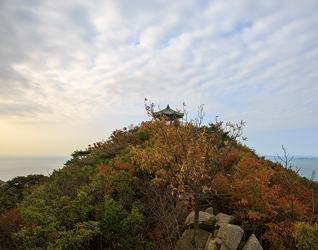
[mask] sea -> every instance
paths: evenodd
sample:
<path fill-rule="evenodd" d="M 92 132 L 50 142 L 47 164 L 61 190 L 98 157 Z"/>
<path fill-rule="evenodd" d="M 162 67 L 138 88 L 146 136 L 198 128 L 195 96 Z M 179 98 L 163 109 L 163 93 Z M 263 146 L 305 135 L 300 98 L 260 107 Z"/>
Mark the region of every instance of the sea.
<path fill-rule="evenodd" d="M 48 176 L 52 173 L 54 169 L 59 169 L 63 168 L 65 162 L 71 158 L 71 156 L 63 155 L 0 155 L 0 180 L 5 181 L 5 182 L 15 177 L 20 176 L 25 176 L 35 174 L 42 174 Z"/>
<path fill-rule="evenodd" d="M 5 181 L 11 180 L 13 178 L 19 176 L 25 176 L 33 174 L 42 174 L 48 176 L 52 173 L 54 169 L 61 169 L 64 165 L 71 157 L 67 155 L 0 155 L 0 180 Z M 308 179 L 310 179 L 314 170 L 317 175 L 313 180 L 318 181 L 318 156 L 295 156 L 290 163 L 293 167 L 294 170 L 299 168 L 299 175 Z M 265 158 L 271 160 L 275 162 L 277 161 L 277 156 L 265 156 Z"/>
<path fill-rule="evenodd" d="M 298 174 L 303 177 L 306 177 L 307 179 L 311 179 L 314 170 L 316 175 L 313 180 L 317 182 L 318 180 L 318 156 L 294 156 L 292 157 L 288 157 L 287 161 L 288 160 L 292 160 L 289 163 L 293 170 L 295 170 L 299 169 L 299 170 Z M 277 156 L 265 156 L 265 158 L 274 162 L 280 162 L 280 161 Z"/>

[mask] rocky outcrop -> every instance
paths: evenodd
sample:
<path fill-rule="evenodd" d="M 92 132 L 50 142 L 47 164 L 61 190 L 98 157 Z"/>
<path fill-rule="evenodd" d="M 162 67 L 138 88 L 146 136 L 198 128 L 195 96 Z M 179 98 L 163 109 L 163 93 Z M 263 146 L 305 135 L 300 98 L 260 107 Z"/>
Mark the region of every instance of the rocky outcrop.
<path fill-rule="evenodd" d="M 220 248 L 217 246 L 221 246 L 222 242 L 222 240 L 220 238 L 216 237 L 216 238 L 211 234 L 210 234 L 206 242 L 205 250 L 217 250 Z"/>
<path fill-rule="evenodd" d="M 216 217 L 212 214 L 205 212 L 200 211 L 199 214 L 199 228 L 202 229 L 209 231 L 213 231 L 215 227 L 216 221 Z M 194 221 L 195 213 L 194 211 L 190 213 L 186 219 L 185 224 L 185 228 L 193 228 L 194 226 Z"/>
<path fill-rule="evenodd" d="M 176 249 L 181 250 L 193 250 L 194 240 L 193 242 L 194 234 L 194 229 L 192 228 L 190 228 L 185 230 L 178 242 Z M 204 250 L 205 248 L 206 242 L 210 234 L 210 232 L 200 229 L 199 230 L 199 241 L 198 243 L 199 249 Z"/>
<path fill-rule="evenodd" d="M 222 249 L 222 245 L 226 245 L 224 246 L 228 247 L 223 249 L 236 250 L 242 238 L 244 233 L 243 229 L 238 226 L 229 224 L 223 224 L 220 228 L 218 232 L 217 237 L 221 239 L 222 240 L 221 249 Z"/>
<path fill-rule="evenodd" d="M 205 212 L 201 211 L 199 213 L 199 250 L 236 250 L 242 239 L 244 233 L 243 229 L 236 225 L 234 225 L 235 217 L 221 213 L 215 216 L 213 214 L 213 208 L 208 208 Z M 178 242 L 176 249 L 181 250 L 193 250 L 194 240 L 194 218 L 195 212 L 193 211 L 187 216 L 185 223 L 185 227 L 186 229 L 181 237 Z M 264 250 L 254 234 L 250 236 L 250 237 L 243 248 L 243 250 Z"/>
<path fill-rule="evenodd" d="M 254 234 L 252 234 L 249 238 L 245 245 L 244 246 L 242 250 L 263 250 L 263 247 L 262 247 Z"/>
<path fill-rule="evenodd" d="M 234 216 L 228 215 L 221 213 L 219 213 L 216 217 L 216 225 L 219 227 L 223 225 L 224 224 L 234 224 L 235 218 Z"/>

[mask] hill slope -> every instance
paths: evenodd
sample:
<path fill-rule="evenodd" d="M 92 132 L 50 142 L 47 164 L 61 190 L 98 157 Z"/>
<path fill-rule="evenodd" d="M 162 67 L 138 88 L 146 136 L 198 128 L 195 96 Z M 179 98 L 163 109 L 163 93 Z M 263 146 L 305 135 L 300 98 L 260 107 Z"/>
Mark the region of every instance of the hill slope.
<path fill-rule="evenodd" d="M 29 177 L 20 187 L 12 180 L 11 186 L 5 185 L 0 187 L 2 214 L 0 220 L 0 244 L 3 249 L 25 249 L 29 248 L 46 249 L 173 249 L 183 230 L 182 224 L 188 213 L 183 203 L 185 197 L 192 196 L 198 210 L 212 205 L 215 211 L 235 215 L 237 224 L 245 230 L 245 240 L 254 232 L 265 249 L 310 249 L 311 245 L 317 243 L 317 215 L 315 204 L 318 204 L 317 183 L 300 177 L 292 169 L 257 156 L 254 151 L 241 144 L 237 139 L 240 134 L 232 130 L 228 130 L 219 123 L 203 127 L 192 124 L 169 126 L 166 122 L 153 120 L 141 126 L 136 126 L 114 131 L 107 141 L 96 143 L 84 150 L 74 151 L 71 158 L 61 170 L 55 170 L 49 178 Z"/>

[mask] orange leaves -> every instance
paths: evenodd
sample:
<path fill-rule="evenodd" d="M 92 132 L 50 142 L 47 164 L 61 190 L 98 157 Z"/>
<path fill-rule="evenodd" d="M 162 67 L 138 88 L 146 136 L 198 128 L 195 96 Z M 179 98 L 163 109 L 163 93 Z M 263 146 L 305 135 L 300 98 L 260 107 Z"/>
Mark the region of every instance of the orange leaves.
<path fill-rule="evenodd" d="M 202 186 L 210 186 L 216 174 L 223 169 L 225 164 L 229 166 L 237 159 L 238 151 L 232 152 L 229 146 L 221 150 L 216 147 L 216 137 L 208 133 L 204 130 L 190 122 L 184 125 L 174 126 L 170 126 L 163 120 L 156 120 L 146 124 L 143 128 L 151 135 L 150 139 L 144 143 L 143 147 L 135 147 L 132 152 L 133 154 L 132 160 L 144 171 L 151 174 L 155 173 L 155 179 L 152 181 L 157 184 L 168 184 L 174 188 L 182 191 L 189 189 L 193 192 L 203 192 Z"/>
<path fill-rule="evenodd" d="M 294 247 L 295 241 L 294 237 L 295 231 L 295 224 L 285 219 L 279 223 L 275 222 L 270 222 L 265 224 L 266 231 L 263 235 L 261 239 L 263 246 L 266 244 L 270 245 L 272 247 L 269 249 L 279 249 L 283 250 L 288 249 L 295 249 L 295 245 Z"/>
<path fill-rule="evenodd" d="M 116 160 L 113 166 L 108 166 L 104 163 L 97 165 L 98 170 L 106 176 L 108 176 L 112 174 L 117 173 L 120 171 L 125 171 L 131 174 L 135 171 L 135 166 L 132 165 L 127 163 L 124 163 L 118 160 Z"/>
<path fill-rule="evenodd" d="M 235 168 L 231 184 L 233 188 L 233 195 L 231 203 L 234 214 L 242 220 L 242 224 L 245 230 L 250 232 L 264 234 L 261 238 L 261 243 L 269 249 L 288 249 L 288 245 L 294 244 L 294 225 L 293 221 L 311 218 L 308 213 L 310 206 L 311 199 L 310 194 L 310 190 L 301 183 L 301 178 L 296 176 L 292 176 L 294 181 L 298 179 L 297 185 L 290 186 L 286 185 L 284 178 L 280 178 L 280 169 L 273 164 L 247 153 L 242 158 Z"/>
<path fill-rule="evenodd" d="M 161 169 L 157 171 L 156 174 L 158 176 L 165 176 L 167 173 L 167 171 L 163 169 Z"/>
<path fill-rule="evenodd" d="M 257 230 L 257 227 L 261 221 L 280 219 L 275 217 L 278 215 L 279 206 L 282 202 L 285 203 L 285 201 L 281 199 L 281 187 L 277 185 L 273 185 L 271 181 L 274 171 L 263 166 L 257 159 L 247 156 L 245 156 L 238 164 L 234 175 L 232 184 L 233 186 L 233 199 L 238 201 L 233 203 L 235 210 L 244 211 L 238 216 L 250 220 L 252 223 L 252 231 Z"/>
<path fill-rule="evenodd" d="M 247 205 L 248 203 L 248 201 L 244 198 L 242 198 L 241 201 L 238 202 L 241 203 L 243 205 Z"/>
<path fill-rule="evenodd" d="M 223 163 L 227 169 L 228 168 L 229 168 L 235 164 L 239 157 L 239 150 L 237 149 L 235 149 L 226 154 L 224 158 L 223 159 L 224 162 Z"/>
<path fill-rule="evenodd" d="M 258 212 L 250 211 L 249 210 L 247 215 L 249 219 L 254 220 L 260 220 L 264 215 L 265 214 L 261 214 Z"/>
<path fill-rule="evenodd" d="M 99 183 L 104 189 L 104 194 L 111 196 L 112 196 L 120 190 L 124 188 L 119 185 L 120 181 L 124 183 L 127 179 L 132 177 L 135 171 L 135 166 L 132 165 L 127 163 L 124 163 L 118 160 L 116 160 L 113 164 L 107 165 L 104 163 L 97 165 L 99 171 L 93 178 L 94 182 L 93 180 L 92 186 L 96 185 L 96 183 Z"/>
<path fill-rule="evenodd" d="M 113 169 L 108 167 L 105 163 L 100 163 L 102 164 L 97 165 L 98 170 L 106 176 L 110 175 Z"/>

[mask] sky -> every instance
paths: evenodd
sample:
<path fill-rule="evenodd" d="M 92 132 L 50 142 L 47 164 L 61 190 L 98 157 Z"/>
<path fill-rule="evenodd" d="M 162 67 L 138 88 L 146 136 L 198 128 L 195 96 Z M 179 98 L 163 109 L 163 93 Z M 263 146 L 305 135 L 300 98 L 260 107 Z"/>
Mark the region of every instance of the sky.
<path fill-rule="evenodd" d="M 318 155 L 318 1 L 314 0 L 268 0 L 264 1 L 250 0 L 173 0 L 69 0 L 65 1 L 33 0 L 0 0 L 0 154 L 23 154 L 40 155 L 44 154 L 69 155 L 74 151 L 87 148 L 89 144 L 107 139 L 113 130 L 149 120 L 144 108 L 145 97 L 164 109 L 168 103 L 172 109 L 181 109 L 184 101 L 190 118 L 196 116 L 198 106 L 204 103 L 205 123 L 214 122 L 217 115 L 221 121 L 236 123 L 245 120 L 244 134 L 249 140 L 244 143 L 261 155 L 274 155 L 282 153 L 281 147 L 282 143 L 290 155 L 314 156 Z"/>

